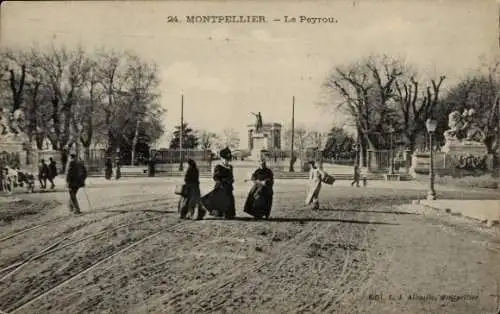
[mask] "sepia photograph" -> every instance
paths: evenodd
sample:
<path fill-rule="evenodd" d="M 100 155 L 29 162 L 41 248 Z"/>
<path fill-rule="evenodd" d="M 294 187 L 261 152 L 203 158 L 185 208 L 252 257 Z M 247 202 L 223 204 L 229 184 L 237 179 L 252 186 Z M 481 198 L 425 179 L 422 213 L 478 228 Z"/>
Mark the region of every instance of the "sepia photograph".
<path fill-rule="evenodd" d="M 274 0 L 153 0 L 103 1 L 2 1 L 0 8 L 0 314 L 159 313 L 343 313 L 387 313 L 500 314 L 500 0 Z"/>

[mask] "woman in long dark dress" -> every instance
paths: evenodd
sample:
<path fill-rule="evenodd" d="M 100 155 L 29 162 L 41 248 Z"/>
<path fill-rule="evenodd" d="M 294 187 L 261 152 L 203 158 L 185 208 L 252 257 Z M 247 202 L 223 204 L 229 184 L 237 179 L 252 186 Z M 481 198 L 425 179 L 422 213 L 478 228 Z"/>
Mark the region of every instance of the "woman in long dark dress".
<path fill-rule="evenodd" d="M 273 199 L 273 192 L 274 178 L 272 170 L 267 167 L 264 159 L 261 158 L 259 168 L 252 173 L 251 179 L 254 183 L 247 197 L 243 211 L 259 219 L 264 218 L 268 219 L 271 211 Z"/>
<path fill-rule="evenodd" d="M 179 201 L 178 209 L 181 219 L 194 219 L 196 207 L 199 205 L 200 196 L 199 177 L 199 171 L 196 164 L 194 160 L 190 159 L 186 162 L 188 163 L 188 168 L 185 174 L 184 181 L 186 191 L 186 195 L 181 197 Z M 199 209 L 197 219 L 202 219 L 204 215 L 204 211 Z"/>
<path fill-rule="evenodd" d="M 231 152 L 228 147 L 219 152 L 221 159 L 221 163 L 215 166 L 213 174 L 213 178 L 215 182 L 215 185 L 213 190 L 201 198 L 201 204 L 212 216 L 223 217 L 230 220 L 236 216 L 235 209 L 235 201 L 233 193 L 233 182 L 234 184 L 233 168 L 230 162 L 232 158 Z"/>

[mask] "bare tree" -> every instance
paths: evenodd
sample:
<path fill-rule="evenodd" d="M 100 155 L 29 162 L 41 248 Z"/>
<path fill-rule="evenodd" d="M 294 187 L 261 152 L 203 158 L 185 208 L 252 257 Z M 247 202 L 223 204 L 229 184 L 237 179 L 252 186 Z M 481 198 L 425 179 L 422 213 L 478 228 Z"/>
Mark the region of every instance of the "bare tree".
<path fill-rule="evenodd" d="M 219 140 L 219 145 L 221 148 L 224 147 L 228 147 L 231 149 L 235 149 L 239 147 L 240 140 L 238 132 L 237 133 L 234 129 L 229 128 L 225 129 L 224 129 L 222 133 L 218 136 L 217 136 Z"/>
<path fill-rule="evenodd" d="M 308 145 L 309 133 L 306 127 L 305 126 L 301 126 L 299 125 L 294 127 L 294 150 L 299 151 L 304 151 Z M 287 148 L 291 147 L 292 131 L 291 127 L 290 127 L 286 129 L 285 130 L 283 134 L 285 147 Z"/>
<path fill-rule="evenodd" d="M 307 145 L 307 146 L 316 147 L 320 149 L 325 146 L 326 142 L 328 139 L 328 134 L 323 132 L 315 131 L 309 131 L 306 137 Z"/>
<path fill-rule="evenodd" d="M 7 74 L 5 78 L 8 83 L 8 89 L 10 92 L 10 104 L 9 109 L 13 112 L 18 109 L 20 109 L 23 102 L 27 76 L 27 63 L 28 61 L 27 54 L 19 51 L 15 51 L 11 49 L 7 49 L 2 52 L 0 57 L 3 59 L 3 70 Z"/>
<path fill-rule="evenodd" d="M 201 131 L 198 136 L 200 148 L 205 151 L 209 151 L 215 148 L 217 144 L 218 140 L 219 142 L 220 140 L 215 133 L 207 131 Z"/>
<path fill-rule="evenodd" d="M 422 93 L 419 89 L 419 84 L 413 76 L 408 80 L 406 81 L 401 80 L 395 82 L 396 97 L 394 99 L 398 104 L 401 112 L 402 130 L 408 142 L 408 148 L 413 151 L 415 147 L 417 136 L 425 130 L 425 121 L 430 118 L 439 101 L 439 94 L 441 86 L 446 76 L 441 76 L 438 81 L 431 79 L 431 86 L 427 86 Z"/>
<path fill-rule="evenodd" d="M 382 144 L 383 138 L 379 135 L 386 132 L 388 126 L 394 123 L 396 112 L 396 108 L 391 105 L 391 101 L 394 96 L 394 86 L 397 79 L 403 75 L 405 66 L 402 63 L 387 56 L 373 56 L 348 65 L 344 67 L 337 67 L 328 75 L 323 85 L 324 90 L 334 99 L 340 96 L 342 100 L 337 104 L 337 108 L 347 113 L 352 119 L 357 131 L 361 138 L 362 149 L 375 149 Z M 326 104 L 332 104 L 331 101 Z"/>

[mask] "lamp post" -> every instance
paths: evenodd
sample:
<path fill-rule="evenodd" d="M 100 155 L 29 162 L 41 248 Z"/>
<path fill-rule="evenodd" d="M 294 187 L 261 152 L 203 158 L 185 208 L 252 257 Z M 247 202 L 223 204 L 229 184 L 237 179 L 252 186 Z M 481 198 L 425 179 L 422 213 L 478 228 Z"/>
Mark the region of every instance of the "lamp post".
<path fill-rule="evenodd" d="M 433 158 L 434 160 L 433 147 L 433 134 L 436 130 L 437 124 L 436 120 L 428 119 L 427 119 L 426 123 L 426 127 L 429 134 L 430 157 L 429 183 L 429 189 L 427 197 L 428 200 L 434 200 L 436 199 L 436 195 L 434 187 L 434 181 L 435 177 L 434 170 L 434 165 Z"/>
<path fill-rule="evenodd" d="M 389 175 L 393 175 L 394 173 L 394 164 L 393 147 L 393 138 L 394 128 L 391 126 L 389 130 L 390 136 L 390 164 Z"/>

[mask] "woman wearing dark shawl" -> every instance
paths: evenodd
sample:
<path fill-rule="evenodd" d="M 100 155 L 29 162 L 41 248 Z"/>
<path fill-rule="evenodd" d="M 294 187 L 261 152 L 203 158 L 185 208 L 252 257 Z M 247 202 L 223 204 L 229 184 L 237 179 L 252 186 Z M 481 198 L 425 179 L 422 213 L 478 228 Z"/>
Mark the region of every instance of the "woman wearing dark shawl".
<path fill-rule="evenodd" d="M 233 193 L 233 182 L 234 184 L 233 168 L 230 162 L 232 158 L 231 152 L 228 147 L 219 152 L 221 159 L 221 163 L 215 166 L 213 173 L 213 178 L 215 182 L 215 185 L 213 190 L 201 198 L 201 204 L 212 216 L 223 217 L 227 219 L 231 219 L 235 217 L 235 201 Z"/>
<path fill-rule="evenodd" d="M 274 179 L 273 172 L 267 167 L 264 159 L 261 159 L 259 168 L 255 170 L 251 177 L 251 179 L 254 183 L 247 197 L 244 208 L 244 212 L 248 213 L 256 218 L 261 219 L 264 217 L 268 219 L 271 211 L 273 198 L 273 191 Z"/>
<path fill-rule="evenodd" d="M 178 209 L 181 219 L 194 219 L 195 210 L 199 202 L 200 198 L 199 175 L 199 171 L 196 164 L 194 160 L 190 159 L 186 162 L 188 163 L 188 168 L 185 174 L 184 181 L 186 191 L 186 195 L 181 197 L 179 201 Z M 199 210 L 197 219 L 203 219 L 204 211 Z"/>

